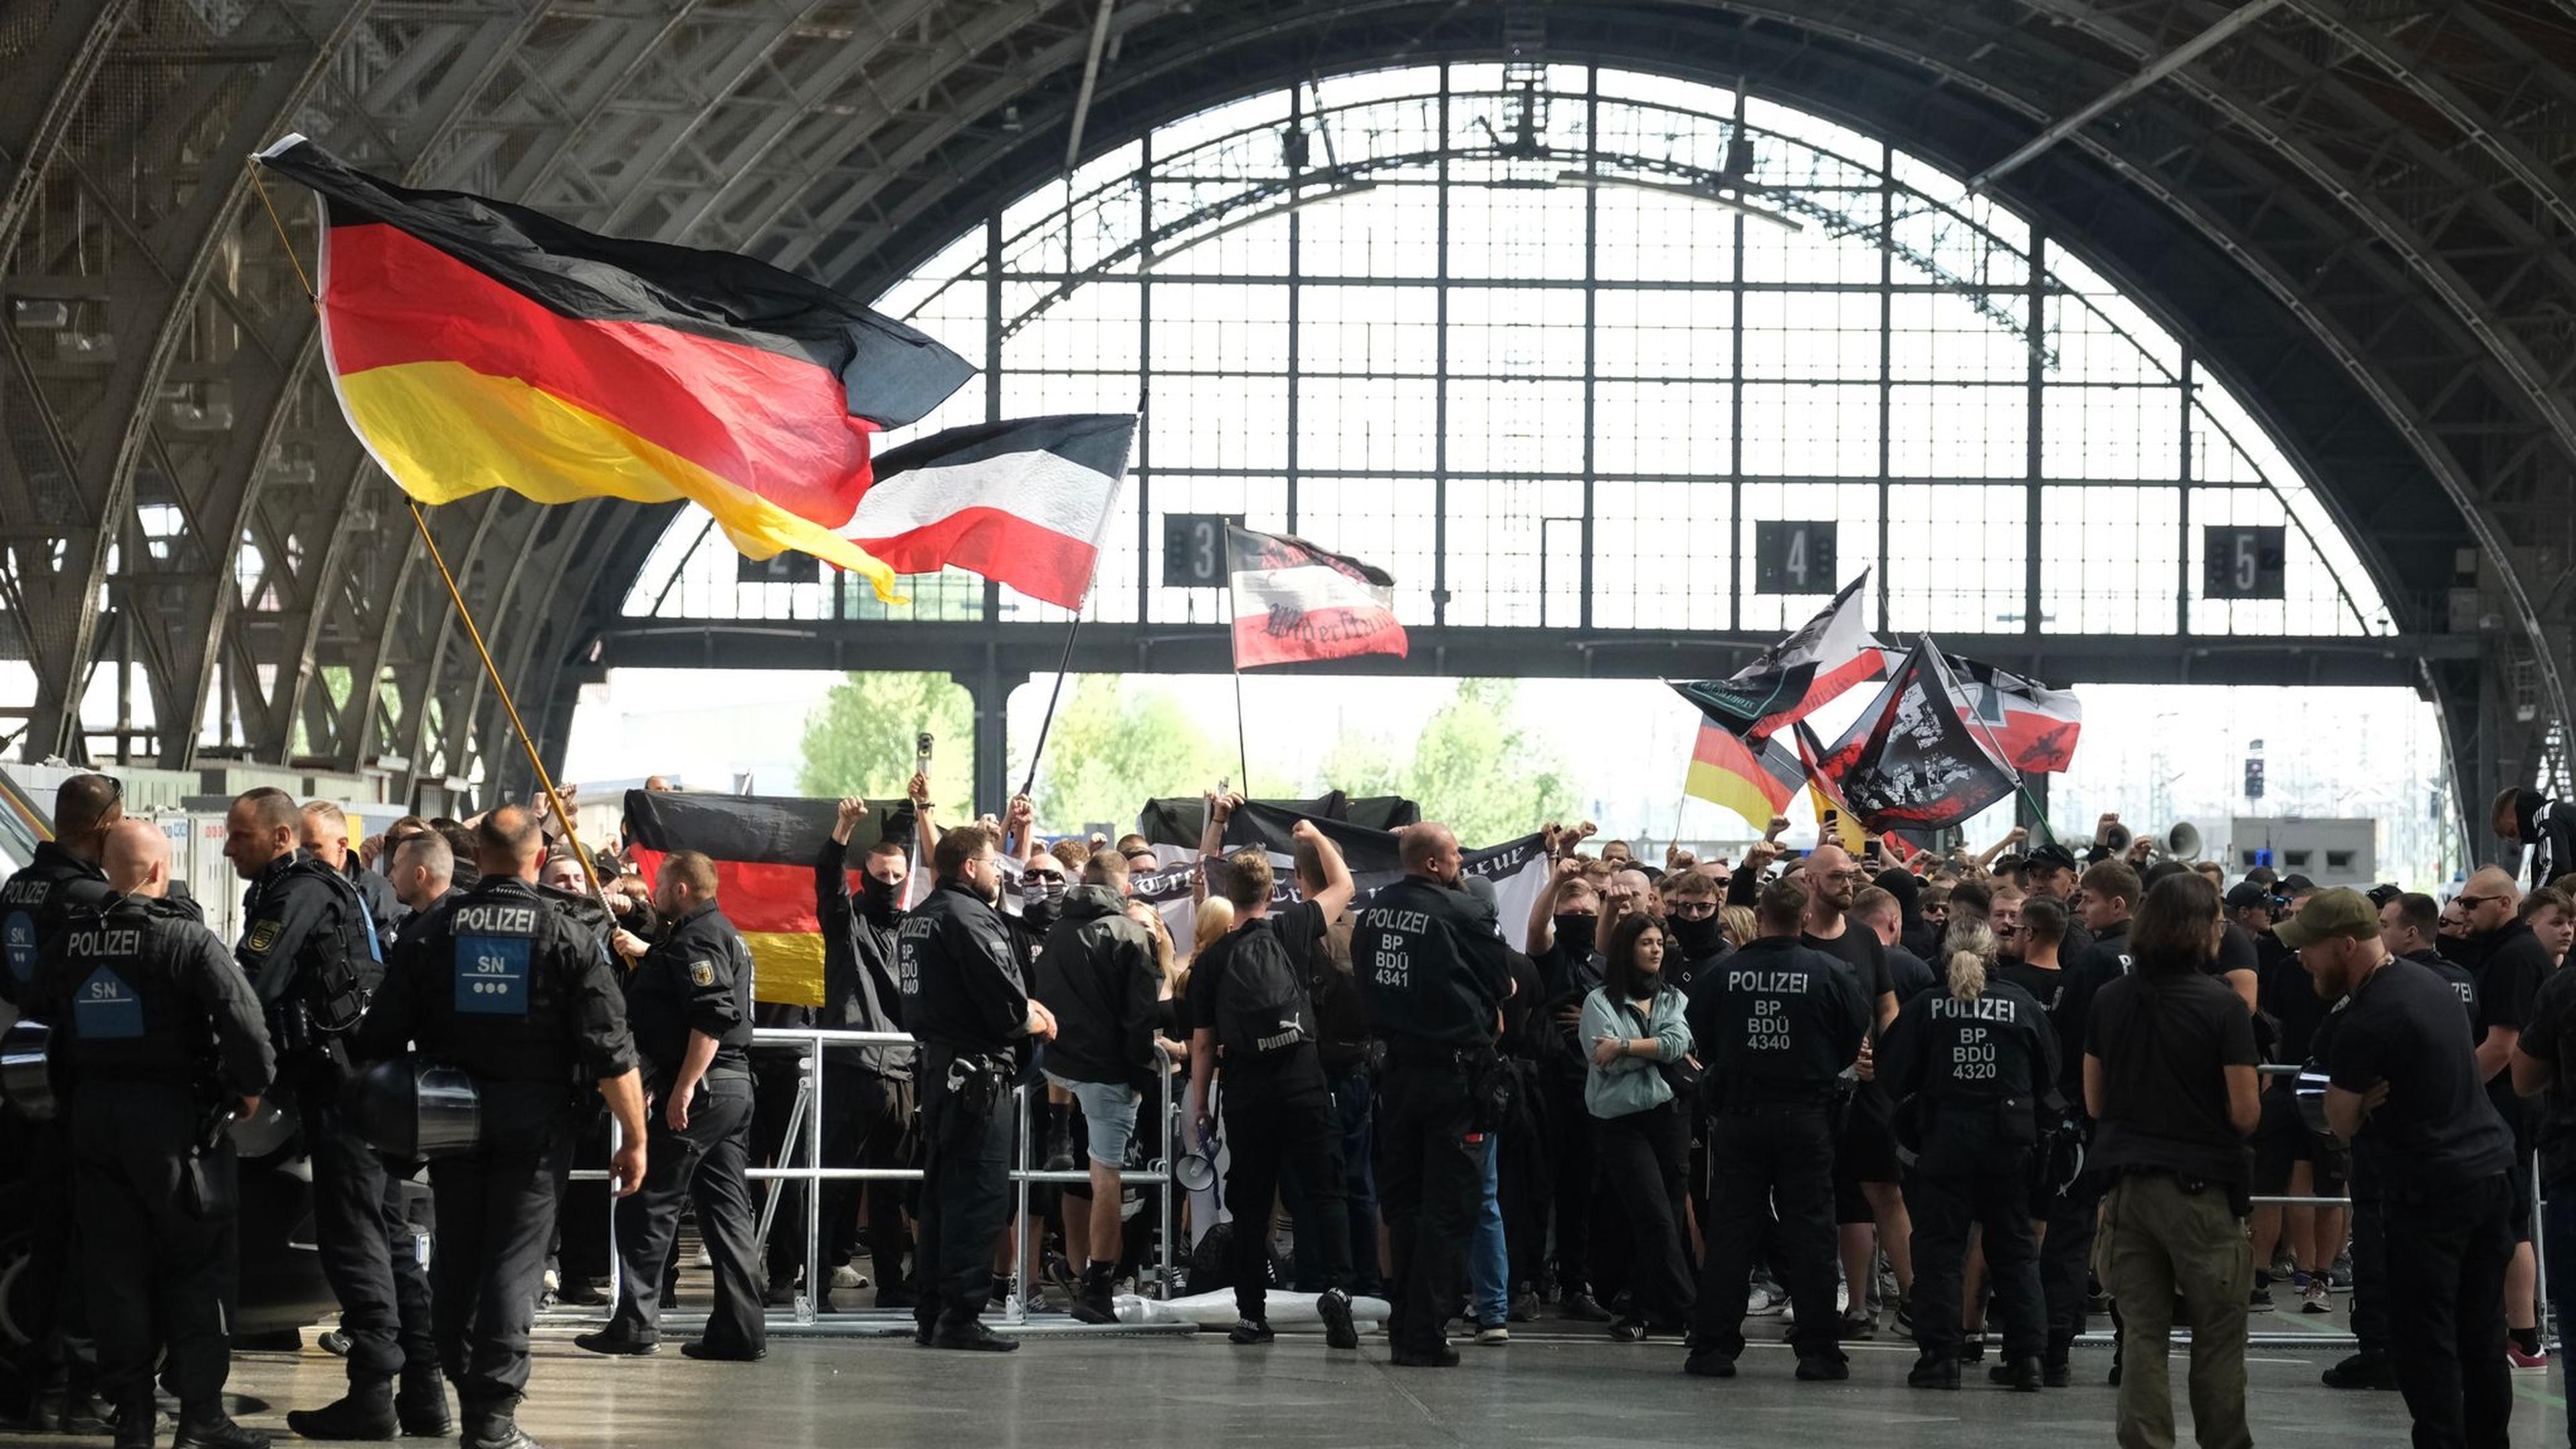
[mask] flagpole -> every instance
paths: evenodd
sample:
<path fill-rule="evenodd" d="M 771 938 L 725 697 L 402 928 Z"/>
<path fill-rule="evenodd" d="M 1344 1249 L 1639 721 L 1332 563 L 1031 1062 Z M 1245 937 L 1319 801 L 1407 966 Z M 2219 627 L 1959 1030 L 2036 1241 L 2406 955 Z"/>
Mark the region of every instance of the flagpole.
<path fill-rule="evenodd" d="M 1082 621 L 1078 605 L 1071 619 L 1047 706 L 1020 794 L 1024 796 L 1031 794 L 1039 762 L 1049 734 L 1064 680 L 1069 668 L 1075 642 Z"/>
<path fill-rule="evenodd" d="M 1971 710 L 1961 710 L 1961 716 L 1982 738 L 1990 753 L 2012 778 L 2014 794 L 2029 807 L 2047 844 L 2055 841 L 2054 829 L 2048 824 L 2044 809 L 2028 790 L 2021 770 L 2003 750 L 1987 725 Z M 1942 673 L 1945 686 L 1955 686 L 1956 681 L 1938 647 L 1937 641 L 1926 633 L 1917 637 L 1926 644 Z"/>
<path fill-rule="evenodd" d="M 427 525 L 418 501 L 410 501 L 409 510 L 420 537 L 439 574 L 517 734 L 538 781 L 560 822 L 599 904 L 613 915 L 590 853 L 580 842 L 575 824 L 516 709 L 512 696 L 489 652 L 485 639 L 462 597 L 455 580 Z"/>
<path fill-rule="evenodd" d="M 1247 799 L 1252 795 L 1252 787 L 1249 776 L 1243 697 L 1243 677 L 1239 665 L 1233 672 L 1238 731 L 1238 762 L 1240 772 L 1239 789 Z"/>

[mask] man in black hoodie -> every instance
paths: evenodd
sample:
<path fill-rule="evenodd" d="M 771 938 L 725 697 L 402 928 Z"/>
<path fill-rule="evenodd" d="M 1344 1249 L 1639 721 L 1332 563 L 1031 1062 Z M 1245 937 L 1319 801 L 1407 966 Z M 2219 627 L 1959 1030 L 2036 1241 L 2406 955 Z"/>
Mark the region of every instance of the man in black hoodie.
<path fill-rule="evenodd" d="M 1070 1313 L 1081 1323 L 1115 1323 L 1110 1287 L 1120 1257 L 1122 1188 L 1120 1171 L 1146 1090 L 1155 1081 L 1159 1052 L 1154 1040 L 1161 975 L 1150 933 L 1124 913 L 1131 867 L 1125 857 L 1104 851 L 1090 857 L 1039 952 L 1032 995 L 1055 1013 L 1059 1032 L 1044 1056 L 1047 1079 L 1071 1092 L 1081 1108 L 1087 1135 L 1090 1179 L 1089 1254 Z"/>

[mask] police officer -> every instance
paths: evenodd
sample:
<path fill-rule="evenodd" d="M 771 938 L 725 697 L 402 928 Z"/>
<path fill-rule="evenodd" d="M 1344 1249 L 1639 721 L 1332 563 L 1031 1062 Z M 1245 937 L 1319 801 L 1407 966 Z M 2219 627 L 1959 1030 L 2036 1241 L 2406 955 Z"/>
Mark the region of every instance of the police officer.
<path fill-rule="evenodd" d="M 906 915 L 898 931 L 898 965 L 904 1022 L 918 1044 L 925 1161 L 916 1246 L 916 1343 L 938 1348 L 1003 1352 L 1017 1349 L 1018 1341 L 993 1333 L 979 1319 L 989 1291 L 991 1250 L 1009 1215 L 1014 1086 L 1024 1080 L 1033 1044 L 1053 1037 L 1056 1023 L 1044 1007 L 1029 1000 L 1014 945 L 995 907 L 1002 881 L 995 836 L 982 825 L 968 825 L 941 834 L 933 858 L 938 883 L 928 898 Z"/>
<path fill-rule="evenodd" d="M 95 1363 L 86 1347 L 79 1275 L 66 1272 L 75 1255 L 72 1211 L 68 1194 L 72 1174 L 67 1121 L 34 1122 L 0 1113 L 0 1148 L 28 1163 L 32 1236 L 24 1283 L 11 1297 L 31 1311 L 26 1329 L 39 1366 L 26 1424 L 34 1432 L 97 1432 L 113 1412 L 93 1395 Z M 29 864 L 0 884 L 0 1001 L 19 1003 L 32 984 L 45 945 L 72 911 L 102 909 L 112 893 L 100 865 L 107 835 L 122 820 L 121 783 L 105 774 L 73 774 L 57 788 L 54 810 L 55 839 L 38 843 Z"/>
<path fill-rule="evenodd" d="M 162 1356 L 164 1382 L 181 1402 L 178 1449 L 266 1449 L 268 1436 L 243 1429 L 225 1416 L 221 1394 L 230 1367 L 224 1308 L 232 1288 L 236 1196 L 234 1154 L 223 1124 L 232 1114 L 251 1115 L 270 1082 L 274 1061 L 256 1000 L 219 938 L 205 928 L 193 903 L 168 900 L 170 842 L 154 825 L 134 820 L 110 828 L 105 851 L 109 882 L 122 891 L 103 908 L 83 907 L 61 926 L 30 993 L 56 1028 L 53 1046 L 69 1090 L 72 1156 L 88 1314 L 98 1350 L 100 1390 L 115 1404 L 118 1449 L 147 1449 L 156 1442 L 153 1365 Z"/>
<path fill-rule="evenodd" d="M 292 796 L 265 786 L 236 797 L 227 816 L 225 854 L 245 881 L 244 933 L 235 953 L 266 1011 L 279 1060 L 278 1086 L 296 1101 L 311 1171 L 315 1239 L 324 1276 L 342 1307 L 341 1331 L 347 1339 L 348 1395 L 323 1409 L 291 1412 L 288 1427 L 307 1438 L 389 1440 L 406 1426 L 394 1398 L 397 1375 L 420 1432 L 444 1432 L 445 1406 L 425 1322 L 404 1323 L 383 1209 L 388 1183 L 382 1158 L 343 1118 L 340 1099 L 353 1065 L 341 1038 L 355 1026 L 382 974 L 379 938 L 362 899 L 346 877 L 299 847 L 304 816 Z"/>
<path fill-rule="evenodd" d="M 2031 1158 L 2039 1125 L 2038 1095 L 2052 1090 L 2060 1068 L 2055 1034 L 2036 999 L 2010 981 L 1988 978 L 1999 946 L 1983 922 L 1967 921 L 1949 935 L 1946 982 L 1907 1004 L 1888 1040 L 1880 1074 L 1894 1100 L 1911 1103 L 1921 1145 L 1907 1193 L 1914 1228 L 1917 1362 L 1907 1381 L 1916 1388 L 1956 1389 L 1960 1386 L 1961 1282 L 1971 1223 L 1979 1224 L 2005 1336 L 2004 1383 L 2017 1392 L 2040 1390 L 2046 1322 L 2028 1199 Z"/>
<path fill-rule="evenodd" d="M 652 945 L 623 930 L 614 939 L 618 953 L 638 962 L 626 984 L 628 1019 L 655 1112 L 650 1128 L 650 1172 L 641 1190 L 617 1205 L 615 1228 L 621 1263 L 621 1300 L 606 1330 L 577 1337 L 579 1347 L 606 1354 L 648 1355 L 658 1348 L 660 1293 L 684 1202 L 694 1201 L 701 1233 L 714 1266 L 715 1304 L 702 1339 L 681 1348 L 688 1358 L 751 1361 L 766 1356 L 756 1234 L 745 1175 L 753 1104 L 749 1051 L 752 1035 L 753 964 L 748 949 L 718 906 L 715 866 L 699 851 L 677 851 L 665 859 L 654 887 L 654 901 L 668 925 Z"/>
<path fill-rule="evenodd" d="M 529 1376 L 529 1333 L 556 1215 L 557 1191 L 593 1081 L 623 1134 L 611 1165 L 613 1192 L 631 1195 L 644 1179 L 649 1160 L 643 1091 L 616 972 L 600 934 L 575 920 L 534 884 L 544 844 L 531 814 L 507 805 L 488 814 L 471 832 L 481 874 L 476 886 L 432 914 L 424 930 L 403 945 L 350 1045 L 364 1059 L 392 1057 L 413 1042 L 423 1057 L 467 1072 L 479 1095 L 479 1137 L 472 1149 L 432 1161 L 429 1171 L 440 1236 L 432 1273 L 434 1330 L 444 1371 L 458 1387 L 465 1449 L 535 1449 L 515 1418 Z"/>
<path fill-rule="evenodd" d="M 1496 1050 L 1501 1005 L 1512 991 L 1508 951 L 1460 885 L 1463 863 L 1456 837 L 1446 826 L 1427 822 L 1405 828 L 1397 838 L 1404 877 L 1381 890 L 1358 911 L 1352 943 L 1353 963 L 1370 1028 L 1385 1046 L 1376 1149 L 1379 1194 L 1391 1240 L 1389 1340 L 1395 1365 L 1445 1367 L 1459 1363 L 1442 1330 L 1466 1286 L 1466 1251 L 1480 1206 L 1489 1132 L 1501 1128 L 1508 1081 Z"/>
<path fill-rule="evenodd" d="M 1695 982 L 1687 1021 L 1708 1065 L 1702 1082 L 1710 1117 L 1706 1134 L 1713 1189 L 1707 1243 L 1685 1371 L 1703 1377 L 1732 1377 L 1745 1341 L 1742 1331 L 1752 1262 L 1768 1205 L 1777 1209 L 1771 1260 L 1792 1301 L 1799 1380 L 1847 1379 L 1848 1364 L 1836 1341 L 1832 1102 L 1845 1069 L 1870 1065 L 1864 1055 L 1872 1008 L 1854 974 L 1838 959 L 1800 943 L 1809 900 L 1809 885 L 1795 874 L 1763 887 L 1756 906 L 1759 936 Z"/>

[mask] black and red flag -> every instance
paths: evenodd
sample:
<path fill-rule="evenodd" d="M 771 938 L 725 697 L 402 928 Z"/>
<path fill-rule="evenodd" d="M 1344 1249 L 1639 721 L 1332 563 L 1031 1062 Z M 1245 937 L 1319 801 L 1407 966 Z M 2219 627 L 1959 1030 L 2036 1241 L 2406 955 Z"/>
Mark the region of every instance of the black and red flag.
<path fill-rule="evenodd" d="M 1301 539 L 1229 526 L 1227 533 L 1233 608 L 1234 661 L 1237 669 L 1292 662 L 1334 659 L 1376 653 L 1405 656 L 1408 636 L 1392 610 L 1392 576 L 1381 569 L 1323 549 Z"/>
<path fill-rule="evenodd" d="M 2022 774 L 2060 772 L 2068 768 L 2080 737 L 2083 710 L 2074 691 L 2054 689 L 2001 668 L 1956 656 L 1945 656 L 1956 703 L 1967 718 L 1981 726 L 1997 753 Z M 1908 651 L 1882 650 L 1885 671 L 1891 675 L 1904 663 Z"/>
<path fill-rule="evenodd" d="M 1869 830 L 1920 829 L 1961 823 L 2012 793 L 2018 778 L 1989 742 L 1988 731 L 1962 715 L 1956 686 L 1943 658 L 1927 637 L 1919 640 L 1857 720 L 1818 762 L 1816 768 L 1834 782 L 1847 806 Z"/>
<path fill-rule="evenodd" d="M 1743 738 L 1767 737 L 1855 685 L 1875 677 L 1883 667 L 1880 643 L 1863 622 L 1861 592 L 1868 576 L 1866 571 L 1845 586 L 1825 609 L 1726 679 L 1678 682 L 1673 685 L 1711 721 Z"/>
<path fill-rule="evenodd" d="M 895 598 L 894 570 L 842 536 L 870 482 L 870 435 L 920 419 L 952 394 L 974 369 L 938 342 L 831 289 L 742 255 L 597 235 L 525 207 L 465 193 L 414 189 L 353 169 L 301 136 L 291 136 L 258 155 L 259 165 L 319 192 L 327 208 L 319 280 L 324 355 L 348 422 L 373 457 L 410 497 L 435 504 L 502 487 L 548 504 L 601 496 L 651 503 L 686 499 L 706 509 L 748 558 L 802 551 L 868 577 L 882 597 Z"/>

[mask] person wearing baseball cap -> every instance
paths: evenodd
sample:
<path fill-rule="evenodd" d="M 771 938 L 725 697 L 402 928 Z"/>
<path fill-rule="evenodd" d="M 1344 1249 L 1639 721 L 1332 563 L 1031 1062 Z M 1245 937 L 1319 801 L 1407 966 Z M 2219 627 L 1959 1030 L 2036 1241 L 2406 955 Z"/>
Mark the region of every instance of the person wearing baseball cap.
<path fill-rule="evenodd" d="M 2324 1118 L 2334 1134 L 2354 1144 L 2359 1168 L 2374 1184 L 2386 1247 L 2391 1363 L 2421 1443 L 2501 1443 L 2507 1440 L 2512 1398 L 2503 1306 L 2506 1271 L 2514 1252 L 2512 1135 L 2486 1097 L 2474 1053 L 2458 1029 L 2458 1002 L 2450 984 L 2426 968 L 2390 955 L 2367 897 L 2347 888 L 2319 890 L 2274 930 L 2284 947 L 2295 950 L 2325 999 L 2348 999 L 2320 1044 Z"/>

